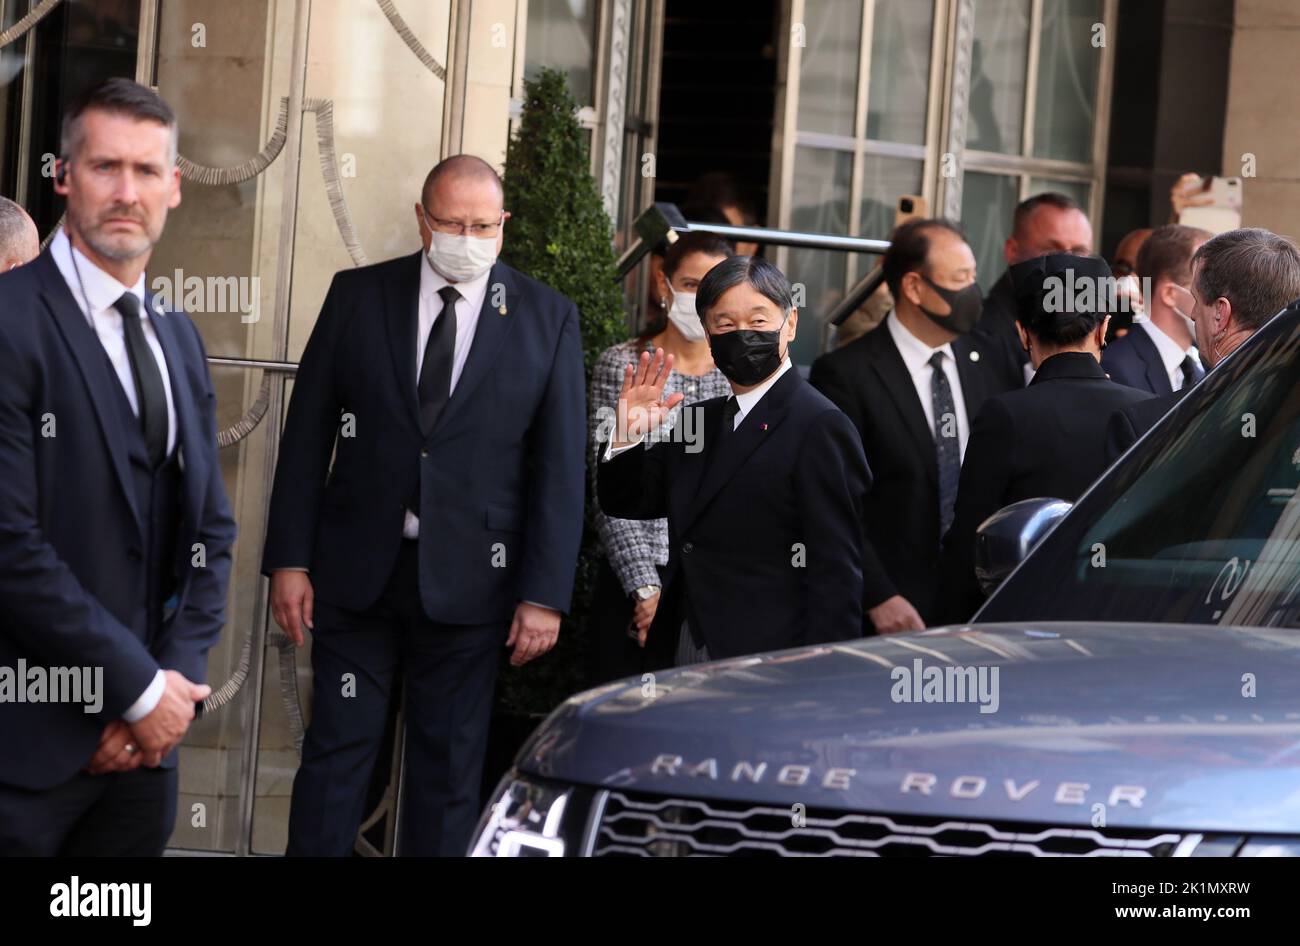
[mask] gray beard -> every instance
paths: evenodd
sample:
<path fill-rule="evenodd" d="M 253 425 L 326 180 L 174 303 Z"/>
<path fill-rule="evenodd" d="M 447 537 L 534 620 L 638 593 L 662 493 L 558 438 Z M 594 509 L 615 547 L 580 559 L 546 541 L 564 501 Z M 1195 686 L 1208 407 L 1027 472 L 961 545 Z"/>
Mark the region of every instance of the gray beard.
<path fill-rule="evenodd" d="M 128 262 L 149 253 L 157 243 L 157 238 L 147 230 L 138 245 L 129 248 L 114 244 L 82 226 L 82 221 L 69 212 L 69 221 L 85 243 L 99 256 L 117 262 Z"/>

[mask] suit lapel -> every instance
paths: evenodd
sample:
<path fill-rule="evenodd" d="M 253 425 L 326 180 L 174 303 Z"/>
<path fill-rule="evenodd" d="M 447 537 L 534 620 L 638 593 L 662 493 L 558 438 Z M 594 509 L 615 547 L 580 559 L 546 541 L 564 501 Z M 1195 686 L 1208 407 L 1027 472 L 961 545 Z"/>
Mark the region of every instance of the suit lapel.
<path fill-rule="evenodd" d="M 1135 337 L 1135 348 L 1144 365 L 1147 379 L 1155 394 L 1171 394 L 1173 389 L 1166 371 L 1158 348 L 1145 329 L 1135 325 L 1130 331 Z"/>
<path fill-rule="evenodd" d="M 143 525 L 136 501 L 130 473 L 127 445 L 111 415 L 115 385 L 121 385 L 110 369 L 111 365 L 93 328 L 77 303 L 47 248 L 35 264 L 42 269 L 43 299 L 74 358 L 87 389 L 90 405 L 98 421 L 124 496 L 142 537 Z"/>
<path fill-rule="evenodd" d="M 155 297 L 146 297 L 146 308 L 165 357 L 177 422 L 176 443 L 182 465 L 184 498 L 184 524 L 187 535 L 191 528 L 197 527 L 202 499 L 202 485 L 207 479 L 200 467 L 206 454 L 201 440 L 210 433 L 201 429 L 185 376 L 183 355 L 173 332 L 176 323 L 155 306 Z"/>
<path fill-rule="evenodd" d="M 968 425 L 972 422 L 988 393 L 985 376 L 978 359 L 982 357 L 970 335 L 965 335 L 955 340 L 952 345 L 966 410 Z M 976 355 L 976 360 L 972 361 L 972 355 Z"/>
<path fill-rule="evenodd" d="M 672 509 L 675 519 L 682 524 L 679 531 L 692 520 L 705 472 L 709 466 L 708 444 L 720 443 L 720 434 L 725 398 L 718 398 L 706 404 L 700 432 L 704 449 L 694 453 L 683 452 L 680 468 L 674 472 L 671 485 Z M 691 409 L 690 405 L 683 404 L 682 411 Z M 680 417 L 678 423 L 683 423 Z"/>
<path fill-rule="evenodd" d="M 699 487 L 689 507 L 683 529 L 687 527 L 699 517 L 719 492 L 735 475 L 754 451 L 773 435 L 787 412 L 790 400 L 799 384 L 803 383 L 796 367 L 792 366 L 766 393 L 732 433 L 724 438 L 716 451 L 710 451 L 706 440 L 704 471 Z M 724 416 L 720 406 L 711 426 L 715 436 L 721 432 L 720 424 Z"/>
<path fill-rule="evenodd" d="M 488 278 L 487 290 L 480 310 L 474 335 L 465 365 L 450 398 L 438 419 L 431 434 L 431 439 L 446 427 L 449 418 L 459 413 L 494 365 L 497 354 L 517 315 L 514 311 L 523 302 L 510 268 L 499 262 L 493 266 Z"/>
<path fill-rule="evenodd" d="M 419 251 L 409 258 L 409 264 L 401 268 L 399 277 L 384 284 L 384 313 L 395 378 L 399 391 L 399 395 L 409 421 L 419 429 L 419 406 L 416 388 L 416 357 L 419 322 L 419 302 L 420 268 L 423 264 L 423 252 Z"/>
<path fill-rule="evenodd" d="M 882 342 L 871 365 L 878 375 L 888 397 L 892 399 L 922 459 L 928 475 L 932 482 L 938 482 L 936 449 L 933 434 L 930 430 L 914 384 L 903 360 L 885 326 L 881 326 L 877 331 L 882 332 Z"/>

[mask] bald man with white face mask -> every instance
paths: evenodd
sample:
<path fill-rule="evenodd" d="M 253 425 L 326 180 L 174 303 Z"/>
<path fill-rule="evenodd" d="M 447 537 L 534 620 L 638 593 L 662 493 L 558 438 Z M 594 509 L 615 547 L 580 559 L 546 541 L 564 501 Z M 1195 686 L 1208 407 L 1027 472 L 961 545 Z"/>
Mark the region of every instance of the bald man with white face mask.
<path fill-rule="evenodd" d="M 502 183 L 491 165 L 469 154 L 441 161 L 429 174 L 412 211 L 422 248 L 403 257 L 336 274 L 301 360 L 290 404 L 274 482 L 263 562 L 275 620 L 298 645 L 312 633 L 312 668 L 318 684 L 291 805 L 288 854 L 343 857 L 352 852 L 400 672 L 405 707 L 407 780 L 400 854 L 464 855 L 479 811 L 478 794 L 495 683 L 503 648 L 518 668 L 554 647 L 571 597 L 583 520 L 586 427 L 585 386 L 578 313 L 573 302 L 498 260 L 508 219 Z M 337 680 L 356 680 L 355 692 L 342 692 Z"/>

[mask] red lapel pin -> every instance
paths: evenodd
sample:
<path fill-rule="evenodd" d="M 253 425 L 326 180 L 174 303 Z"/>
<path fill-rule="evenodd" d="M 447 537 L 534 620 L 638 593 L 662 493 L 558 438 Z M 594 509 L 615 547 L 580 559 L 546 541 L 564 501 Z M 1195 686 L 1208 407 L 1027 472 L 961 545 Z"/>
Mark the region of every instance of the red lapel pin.
<path fill-rule="evenodd" d="M 762 431 L 767 431 L 768 429 L 768 425 L 767 423 L 763 423 L 760 427 L 761 432 Z"/>

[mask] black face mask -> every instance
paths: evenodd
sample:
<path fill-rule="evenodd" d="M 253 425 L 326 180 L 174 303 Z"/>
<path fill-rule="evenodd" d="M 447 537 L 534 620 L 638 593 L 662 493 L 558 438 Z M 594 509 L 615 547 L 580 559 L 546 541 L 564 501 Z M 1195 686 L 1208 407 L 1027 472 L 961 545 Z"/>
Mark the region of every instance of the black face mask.
<path fill-rule="evenodd" d="M 961 335 L 967 334 L 975 327 L 982 311 L 983 302 L 981 292 L 977 282 L 957 291 L 938 286 L 923 274 L 918 272 L 919 276 L 932 288 L 949 307 L 951 314 L 944 316 L 919 305 L 920 311 L 941 327 Z"/>
<path fill-rule="evenodd" d="M 709 333 L 708 337 L 711 353 L 718 368 L 732 383 L 747 386 L 756 384 L 774 373 L 781 365 L 780 340 L 784 324 L 784 319 L 780 328 L 766 331 L 739 329 L 719 334 Z"/>

